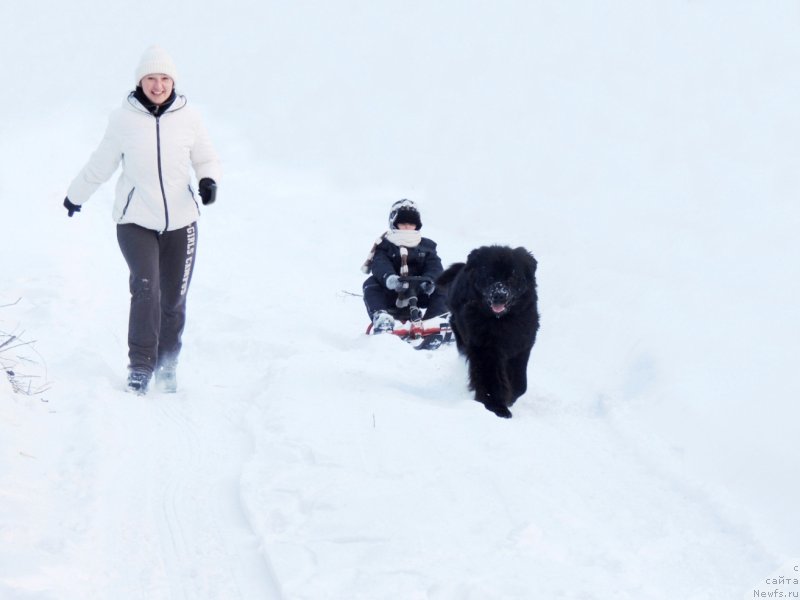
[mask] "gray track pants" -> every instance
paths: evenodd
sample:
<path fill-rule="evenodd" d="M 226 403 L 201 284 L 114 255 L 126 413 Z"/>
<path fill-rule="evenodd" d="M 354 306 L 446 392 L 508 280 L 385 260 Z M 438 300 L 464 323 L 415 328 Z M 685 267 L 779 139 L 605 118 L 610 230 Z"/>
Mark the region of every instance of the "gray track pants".
<path fill-rule="evenodd" d="M 160 364 L 176 364 L 182 344 L 181 340 L 186 318 L 186 296 L 192 276 L 197 238 L 197 225 L 194 223 L 182 229 L 160 233 L 132 224 L 117 225 L 117 237 L 120 248 L 130 270 L 129 282 L 131 298 L 128 335 L 129 357 L 129 367 L 151 372 Z"/>

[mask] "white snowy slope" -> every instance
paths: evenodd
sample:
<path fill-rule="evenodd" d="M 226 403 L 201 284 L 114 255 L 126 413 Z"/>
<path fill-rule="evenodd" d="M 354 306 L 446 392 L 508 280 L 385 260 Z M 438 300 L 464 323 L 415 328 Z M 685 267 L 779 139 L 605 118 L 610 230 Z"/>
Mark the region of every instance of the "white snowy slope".
<path fill-rule="evenodd" d="M 757 597 L 800 562 L 798 385 L 800 165 L 800 9 L 795 2 L 443 2 L 257 2 L 139 3 L 118 7 L 95 0 L 19 4 L 13 18 L 0 19 L 0 50 L 7 84 L 0 108 L 0 233 L 3 247 L 0 331 L 31 343 L 0 351 L 15 380 L 48 385 L 40 395 L 13 393 L 9 377 L 0 377 L 0 596 L 3 600 L 388 599 L 728 599 Z M 104 186 L 72 220 L 60 206 L 67 185 L 102 137 L 107 115 L 128 92 L 140 51 L 156 41 L 172 52 L 182 77 L 177 87 L 199 106 L 225 165 L 217 204 L 204 208 L 177 394 L 136 397 L 124 393 L 128 277 L 109 216 L 113 185 Z M 366 336 L 359 267 L 384 224 L 392 201 L 412 197 L 422 206 L 423 233 L 437 241 L 446 265 L 487 242 L 527 246 L 537 257 L 542 328 L 529 367 L 530 386 L 509 420 L 498 419 L 469 397 L 464 363 L 452 347 L 419 353 L 395 339 Z"/>

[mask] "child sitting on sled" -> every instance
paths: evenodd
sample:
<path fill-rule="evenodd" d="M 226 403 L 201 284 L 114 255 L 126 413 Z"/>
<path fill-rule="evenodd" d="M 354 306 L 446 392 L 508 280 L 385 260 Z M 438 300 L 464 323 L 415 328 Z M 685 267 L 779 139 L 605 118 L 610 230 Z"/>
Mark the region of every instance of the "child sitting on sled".
<path fill-rule="evenodd" d="M 392 205 L 389 217 L 389 230 L 377 239 L 366 261 L 362 267 L 362 272 L 372 274 L 363 284 L 365 306 L 373 324 L 372 333 L 380 333 L 392 330 L 398 311 L 398 292 L 402 292 L 408 286 L 400 278 L 406 276 L 421 276 L 430 277 L 432 281 L 420 282 L 417 296 L 419 307 L 426 308 L 425 319 L 447 313 L 443 294 L 437 290 L 433 282 L 443 271 L 441 260 L 436 251 L 437 244 L 431 239 L 422 237 L 420 231 L 422 225 L 419 211 L 413 201 L 405 199 L 396 202 Z"/>

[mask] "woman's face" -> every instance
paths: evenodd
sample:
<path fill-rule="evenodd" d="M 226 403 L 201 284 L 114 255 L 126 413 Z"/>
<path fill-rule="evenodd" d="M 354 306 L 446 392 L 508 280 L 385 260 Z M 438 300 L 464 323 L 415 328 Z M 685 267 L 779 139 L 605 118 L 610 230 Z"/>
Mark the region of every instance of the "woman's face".
<path fill-rule="evenodd" d="M 160 105 L 168 99 L 172 93 L 174 84 L 172 78 L 164 74 L 150 74 L 141 79 L 141 84 L 142 88 L 147 98 L 156 105 Z"/>
<path fill-rule="evenodd" d="M 399 230 L 413 230 L 417 229 L 415 224 L 407 223 L 397 223 L 395 227 Z"/>

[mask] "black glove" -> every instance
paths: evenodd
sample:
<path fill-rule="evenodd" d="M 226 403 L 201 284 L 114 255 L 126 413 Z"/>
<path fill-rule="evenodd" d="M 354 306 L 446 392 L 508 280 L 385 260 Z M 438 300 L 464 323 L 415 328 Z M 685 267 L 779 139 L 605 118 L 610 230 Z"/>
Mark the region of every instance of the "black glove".
<path fill-rule="evenodd" d="M 199 192 L 203 205 L 209 205 L 215 202 L 217 190 L 217 183 L 212 179 L 208 178 L 204 178 L 199 181 L 198 188 L 199 186 Z"/>
<path fill-rule="evenodd" d="M 67 196 L 63 202 L 63 206 L 67 209 L 68 213 L 68 217 L 72 217 L 75 212 L 80 212 L 81 209 L 81 205 L 76 205 L 71 202 Z"/>
<path fill-rule="evenodd" d="M 430 296 L 434 292 L 435 288 L 435 283 L 431 281 L 424 281 L 420 283 L 420 291 L 424 294 Z"/>

